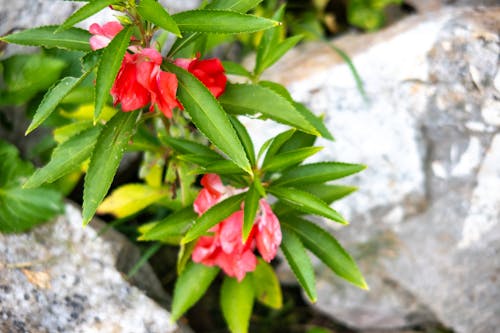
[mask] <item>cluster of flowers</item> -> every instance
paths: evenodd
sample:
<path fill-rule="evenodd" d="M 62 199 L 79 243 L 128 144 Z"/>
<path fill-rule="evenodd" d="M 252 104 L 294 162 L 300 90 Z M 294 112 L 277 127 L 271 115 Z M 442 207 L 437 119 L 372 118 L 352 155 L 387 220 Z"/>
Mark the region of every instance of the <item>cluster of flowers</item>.
<path fill-rule="evenodd" d="M 278 219 L 265 199 L 260 199 L 259 208 L 255 222 L 245 243 L 242 240 L 242 231 L 244 215 L 243 208 L 239 210 L 209 230 L 213 234 L 200 237 L 195 246 L 192 256 L 193 261 L 209 266 L 219 266 L 228 276 L 236 277 L 240 282 L 247 273 L 256 269 L 257 259 L 254 253 L 255 247 L 265 261 L 270 262 L 276 255 L 282 236 Z M 201 183 L 203 187 L 194 202 L 194 209 L 200 215 L 214 205 L 230 196 L 237 194 L 243 190 L 228 186 L 224 186 L 219 176 L 214 174 L 208 174 L 203 176 Z"/>
<path fill-rule="evenodd" d="M 167 118 L 172 118 L 172 110 L 176 107 L 183 108 L 176 96 L 178 82 L 175 74 L 161 70 L 162 56 L 156 49 L 132 46 L 128 48 L 131 53 L 126 53 L 111 92 L 115 106 L 121 103 L 121 109 L 126 112 L 136 110 L 150 104 L 150 111 L 154 111 L 155 104 Z M 180 58 L 175 60 L 174 64 L 187 70 L 200 80 L 213 94 L 217 98 L 224 92 L 227 80 L 222 64 L 219 59 L 200 60 L 199 58 L 189 59 Z M 91 49 L 96 50 L 106 47 L 110 42 L 123 28 L 122 24 L 113 21 L 102 25 L 95 23 L 90 26 L 89 31 L 93 35 L 90 39 Z"/>
<path fill-rule="evenodd" d="M 258 261 L 254 253 L 255 247 L 265 261 L 270 262 L 276 255 L 282 237 L 279 222 L 268 203 L 261 198 L 256 219 L 246 242 L 243 244 L 242 235 L 244 215 L 243 208 L 209 230 L 211 235 L 200 237 L 195 246 L 192 256 L 193 261 L 209 266 L 218 266 L 228 275 L 241 281 L 247 273 L 255 270 Z M 142 48 L 132 45 L 124 58 L 111 92 L 115 106 L 121 103 L 121 109 L 126 112 L 135 110 L 150 105 L 150 111 L 154 110 L 155 104 L 166 117 L 171 118 L 173 108 L 182 106 L 176 97 L 177 85 L 177 78 L 174 74 L 161 70 L 162 56 L 158 51 L 152 48 Z M 174 64 L 187 70 L 200 80 L 216 98 L 224 92 L 227 80 L 221 62 L 217 59 L 200 60 L 199 57 L 192 59 L 181 58 L 174 60 Z M 214 174 L 207 174 L 200 180 L 203 187 L 194 203 L 194 210 L 200 215 L 219 202 L 242 191 L 229 186 L 224 186 L 219 176 Z M 106 47 L 110 42 L 123 28 L 119 22 L 108 22 L 102 26 L 95 24 L 90 26 L 89 31 L 93 35 L 90 40 L 91 49 L 95 50 Z"/>

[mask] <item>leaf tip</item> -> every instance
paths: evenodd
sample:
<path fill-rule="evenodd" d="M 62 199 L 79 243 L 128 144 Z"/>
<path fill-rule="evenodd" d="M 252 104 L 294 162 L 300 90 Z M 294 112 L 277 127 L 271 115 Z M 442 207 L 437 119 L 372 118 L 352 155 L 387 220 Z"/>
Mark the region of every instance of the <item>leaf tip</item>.
<path fill-rule="evenodd" d="M 190 239 L 193 238 L 188 234 L 187 234 L 181 239 L 180 244 L 181 245 L 185 245 L 194 239 Z"/>
<path fill-rule="evenodd" d="M 361 285 L 360 283 L 359 287 L 364 290 L 369 291 L 370 289 L 364 278 L 362 278 Z"/>

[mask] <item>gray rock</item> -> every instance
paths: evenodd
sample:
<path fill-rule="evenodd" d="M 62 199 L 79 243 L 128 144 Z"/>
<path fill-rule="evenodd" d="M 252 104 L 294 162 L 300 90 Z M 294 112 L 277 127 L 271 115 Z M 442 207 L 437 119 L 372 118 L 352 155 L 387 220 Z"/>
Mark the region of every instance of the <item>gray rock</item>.
<path fill-rule="evenodd" d="M 149 298 L 140 290 L 129 284 L 115 266 L 121 254 L 130 253 L 120 236 L 112 235 L 113 242 L 97 236 L 97 232 L 91 227 L 83 228 L 80 210 L 71 205 L 67 205 L 65 214 L 54 221 L 40 226 L 24 234 L 10 235 L 0 234 L 0 332 L 7 332 L 143 332 L 180 332 L 178 326 L 172 321 L 169 313 Z M 150 276 L 147 284 L 158 287 L 158 281 Z M 158 296 L 158 290 L 153 292 Z"/>
<path fill-rule="evenodd" d="M 438 321 L 458 332 L 499 332 L 500 322 L 500 227 L 500 140 L 498 83 L 500 46 L 500 7 L 486 9 L 450 8 L 422 16 L 410 17 L 387 29 L 370 35 L 344 37 L 333 42 L 349 54 L 363 79 L 369 101 L 365 102 L 359 93 L 349 69 L 327 44 L 307 44 L 291 52 L 268 73 L 267 79 L 277 80 L 287 85 L 295 98 L 309 105 L 312 110 L 324 116 L 336 139 L 335 143 L 321 142 L 326 147 L 316 158 L 320 160 L 336 160 L 365 163 L 369 168 L 358 176 L 349 178 L 349 183 L 360 187 L 360 191 L 332 206 L 351 220 L 351 226 L 339 228 L 324 224 L 356 258 L 371 288 L 369 292 L 361 291 L 338 279 L 316 260 L 318 296 L 317 308 L 354 328 L 390 330 Z M 263 126 L 259 121 L 248 121 L 254 136 L 261 142 L 278 131 L 278 125 Z"/>
<path fill-rule="evenodd" d="M 426 12 L 438 10 L 450 5 L 461 6 L 491 6 L 498 5 L 498 0 L 406 0 L 405 3 L 409 5 L 415 9 L 419 13 L 426 13 Z"/>

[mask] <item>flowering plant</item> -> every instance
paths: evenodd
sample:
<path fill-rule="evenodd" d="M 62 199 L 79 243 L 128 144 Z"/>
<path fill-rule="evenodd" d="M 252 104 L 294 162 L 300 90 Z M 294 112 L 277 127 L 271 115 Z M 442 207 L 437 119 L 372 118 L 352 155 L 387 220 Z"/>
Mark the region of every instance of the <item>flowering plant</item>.
<path fill-rule="evenodd" d="M 366 284 L 355 263 L 334 237 L 304 216 L 317 215 L 341 224 L 348 224 L 329 204 L 352 192 L 352 187 L 330 184 L 329 182 L 361 171 L 365 166 L 337 162 L 303 163 L 321 149 L 314 146 L 316 137 L 334 139 L 321 120 L 302 104 L 295 101 L 282 85 L 260 79 L 261 74 L 299 41 L 300 37 L 283 38 L 280 24 L 285 8 L 280 8 L 271 20 L 246 13 L 259 4 L 259 0 L 232 1 L 215 0 L 205 4 L 203 8 L 170 15 L 164 7 L 154 0 L 89 0 L 61 25 L 40 27 L 19 32 L 0 38 L 5 42 L 82 51 L 80 77 L 64 77 L 48 91 L 35 113 L 26 134 L 32 132 L 81 89 L 92 87 L 93 113 L 90 119 L 70 115 L 65 123 L 56 129 L 58 143 L 49 162 L 30 176 L 23 187 L 36 188 L 85 169 L 82 216 L 86 225 L 96 213 L 108 213 L 122 219 L 155 205 L 165 208 L 169 213 L 162 218 L 143 224 L 139 229 L 141 240 L 180 245 L 177 270 L 179 275 L 174 292 L 172 315 L 177 320 L 201 297 L 221 270 L 225 275 L 221 291 L 221 308 L 232 332 L 246 332 L 254 299 L 274 308 L 281 307 L 281 293 L 278 280 L 270 263 L 281 249 L 292 270 L 311 301 L 316 299 L 314 271 L 305 249 L 313 253 L 339 276 L 359 287 L 366 288 Z M 254 69 L 249 71 L 237 63 L 203 57 L 204 46 L 212 34 L 255 33 L 262 33 Z M 267 141 L 256 154 L 251 136 L 240 121 L 244 117 L 270 119 L 291 127 Z M 144 182 L 119 186 L 107 195 L 125 151 L 141 151 L 143 158 L 139 176 Z M 118 12 L 119 21 L 91 25 L 89 31 L 73 27 L 77 23 L 108 6 Z M 238 75 L 245 79 L 245 83 L 231 83 L 226 74 Z M 163 45 L 165 33 L 177 37 L 170 47 Z"/>

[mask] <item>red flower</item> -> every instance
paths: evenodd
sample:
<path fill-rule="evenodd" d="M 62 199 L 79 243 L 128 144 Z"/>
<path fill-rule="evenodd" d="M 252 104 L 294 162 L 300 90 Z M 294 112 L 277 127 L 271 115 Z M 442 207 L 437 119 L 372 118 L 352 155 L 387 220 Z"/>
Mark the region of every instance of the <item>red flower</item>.
<path fill-rule="evenodd" d="M 97 23 L 93 23 L 89 28 L 89 32 L 94 35 L 90 39 L 90 45 L 93 50 L 101 49 L 107 46 L 110 42 L 123 28 L 123 27 L 119 22 L 113 21 L 112 22 L 108 22 L 101 26 Z"/>
<path fill-rule="evenodd" d="M 225 90 L 227 80 L 222 63 L 217 58 L 202 60 L 198 58 L 191 59 L 179 58 L 174 61 L 174 64 L 189 71 L 203 83 L 217 99 Z"/>
<path fill-rule="evenodd" d="M 266 201 L 263 198 L 260 202 L 260 209 L 254 225 L 246 242 L 242 243 L 242 231 L 244 215 L 243 209 L 236 212 L 209 230 L 213 235 L 200 237 L 194 248 L 192 255 L 193 261 L 209 266 L 218 266 L 229 276 L 236 277 L 240 282 L 247 273 L 255 270 L 257 260 L 253 251 L 256 247 L 264 259 L 268 262 L 274 258 L 281 240 L 281 232 L 279 222 Z M 214 205 L 228 197 L 242 191 L 228 186 L 224 186 L 219 176 L 214 174 L 203 175 L 202 182 L 203 187 L 194 203 L 194 209 L 200 215 Z"/>
<path fill-rule="evenodd" d="M 175 107 L 182 107 L 176 98 L 177 82 L 176 76 L 172 73 L 165 72 L 160 69 L 162 58 L 159 52 L 154 49 L 147 48 L 142 50 L 138 53 L 132 54 L 126 53 L 111 92 L 115 106 L 120 103 L 122 110 L 126 112 L 138 109 L 143 107 L 150 103 L 150 110 L 154 111 L 154 105 L 157 105 L 160 110 L 166 117 L 171 118 L 172 114 L 171 110 Z"/>

